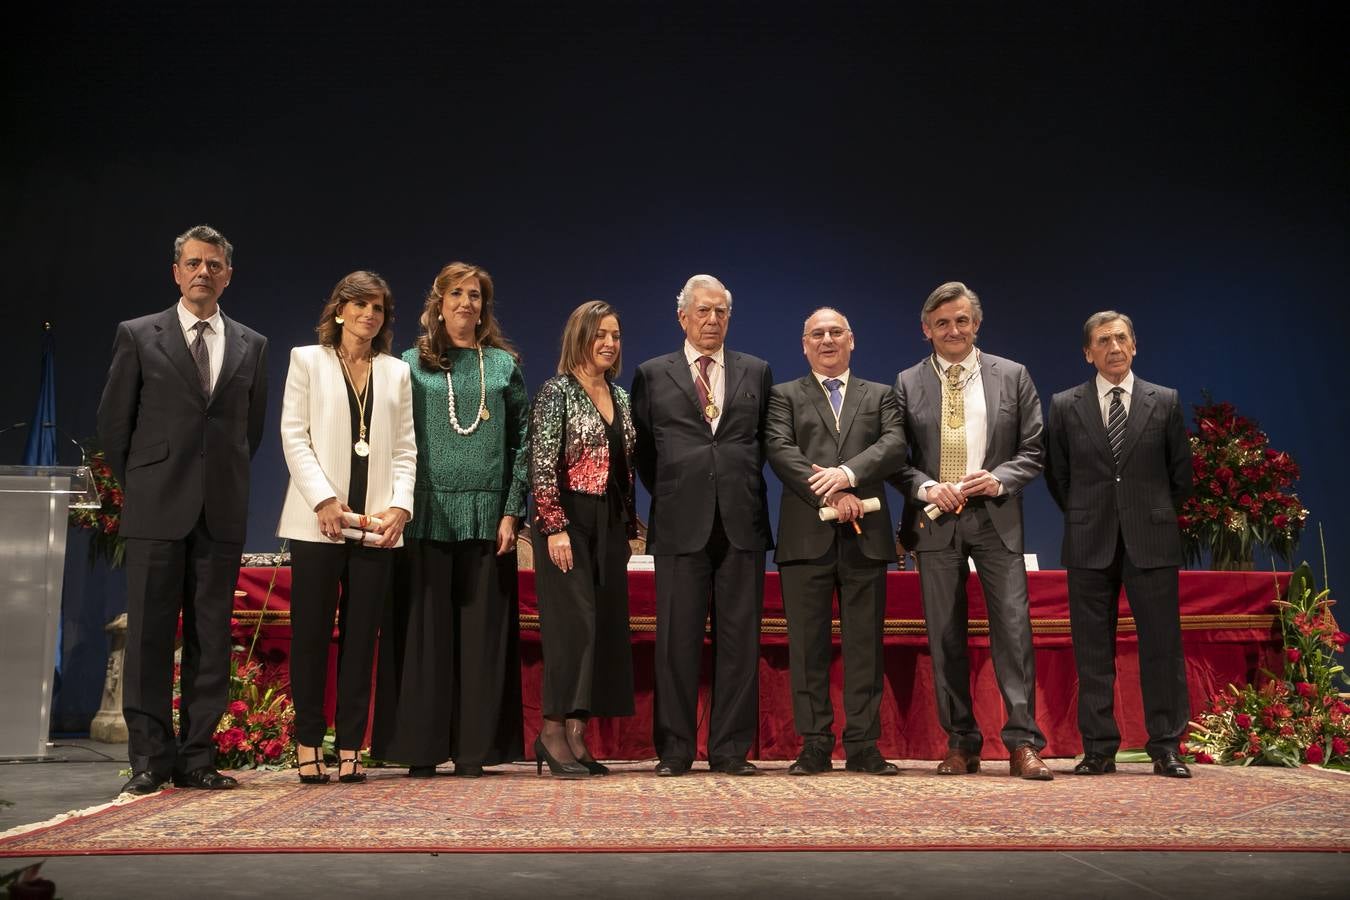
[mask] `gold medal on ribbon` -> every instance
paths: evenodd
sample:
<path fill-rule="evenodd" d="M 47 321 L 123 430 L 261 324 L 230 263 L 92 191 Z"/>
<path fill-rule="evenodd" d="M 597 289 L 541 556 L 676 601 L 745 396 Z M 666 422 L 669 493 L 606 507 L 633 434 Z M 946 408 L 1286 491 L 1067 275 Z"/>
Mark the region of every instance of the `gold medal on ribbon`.
<path fill-rule="evenodd" d="M 368 457 L 370 453 L 370 446 L 364 439 L 356 441 L 353 448 L 356 455 L 362 457 Z"/>
<path fill-rule="evenodd" d="M 708 402 L 703 409 L 704 415 L 709 419 L 715 419 L 720 415 L 720 411 L 717 405 L 713 402 Z"/>

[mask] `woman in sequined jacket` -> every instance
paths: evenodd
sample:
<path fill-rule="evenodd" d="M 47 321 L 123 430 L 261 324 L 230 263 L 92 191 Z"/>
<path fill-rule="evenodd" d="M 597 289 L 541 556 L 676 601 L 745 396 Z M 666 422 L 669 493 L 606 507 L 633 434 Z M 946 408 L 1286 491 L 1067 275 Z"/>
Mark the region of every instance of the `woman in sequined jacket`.
<path fill-rule="evenodd" d="M 558 375 L 544 383 L 536 396 L 531 415 L 530 481 L 535 503 L 532 543 L 535 549 L 536 577 L 544 667 L 541 706 L 544 724 L 533 748 L 539 772 L 546 762 L 553 775 L 572 778 L 607 774 L 608 769 L 593 758 L 584 741 L 589 717 L 633 715 L 634 707 L 626 570 L 630 552 L 628 539 L 636 534 L 632 460 L 635 438 L 628 394 L 613 382 L 621 367 L 620 317 L 608 303 L 593 300 L 582 304 L 570 315 L 563 333 Z"/>
<path fill-rule="evenodd" d="M 494 315 L 493 281 L 485 270 L 459 261 L 444 267 L 434 281 L 420 319 L 422 336 L 402 357 L 410 366 L 418 467 L 415 489 L 418 516 L 405 533 L 408 547 L 395 569 L 394 591 L 382 631 L 372 752 L 378 758 L 408 763 L 410 777 L 433 777 L 437 765 L 453 757 L 456 777 L 480 777 L 483 767 L 524 757 L 518 636 L 516 530 L 525 510 L 527 464 L 528 400 L 516 353 L 502 335 Z"/>

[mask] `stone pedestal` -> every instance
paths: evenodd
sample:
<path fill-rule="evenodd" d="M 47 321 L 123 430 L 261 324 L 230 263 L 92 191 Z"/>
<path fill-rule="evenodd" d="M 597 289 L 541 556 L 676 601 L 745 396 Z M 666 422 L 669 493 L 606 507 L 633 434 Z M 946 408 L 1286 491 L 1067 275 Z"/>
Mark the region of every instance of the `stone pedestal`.
<path fill-rule="evenodd" d="M 90 735 L 93 740 L 109 743 L 127 743 L 128 731 L 122 712 L 124 658 L 126 649 L 127 616 L 124 612 L 104 628 L 112 636 L 101 706 L 90 725 Z"/>

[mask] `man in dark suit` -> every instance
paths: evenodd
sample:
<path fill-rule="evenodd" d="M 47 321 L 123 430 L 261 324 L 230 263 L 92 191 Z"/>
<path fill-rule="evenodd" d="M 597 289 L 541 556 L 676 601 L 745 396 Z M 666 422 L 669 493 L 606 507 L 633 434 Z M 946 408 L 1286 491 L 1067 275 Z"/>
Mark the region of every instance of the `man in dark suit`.
<path fill-rule="evenodd" d="M 687 772 L 696 755 L 699 671 L 707 617 L 711 604 L 714 665 L 708 741 L 710 769 L 728 774 L 755 775 L 760 771 L 746 759 L 757 738 L 759 640 L 766 552 L 772 544 L 763 471 L 765 414 L 773 376 L 766 361 L 724 348 L 732 302 L 731 293 L 711 275 L 694 275 L 677 296 L 677 318 L 686 336 L 682 350 L 644 362 L 636 372 L 632 388 L 633 415 L 637 430 L 636 469 L 652 496 L 647 547 L 654 557 L 657 598 L 654 741 L 660 759 L 655 774 L 672 777 Z"/>
<path fill-rule="evenodd" d="M 232 245 L 216 230 L 201 224 L 175 239 L 172 271 L 182 298 L 168 310 L 118 324 L 108 377 L 98 410 L 98 434 L 109 465 L 125 489 L 120 534 L 127 539 L 128 625 L 123 706 L 129 732 L 129 754 L 133 775 L 122 791 L 138 795 L 154 792 L 171 778 L 176 786 L 212 789 L 232 788 L 236 781 L 215 771 L 213 734 L 228 700 L 233 595 L 246 528 L 250 459 L 261 439 L 266 405 L 266 338 L 222 314 L 217 301 L 232 277 Z M 183 625 L 179 722 L 176 737 L 171 710 L 174 645 L 181 607 Z"/>
<path fill-rule="evenodd" d="M 973 713 L 967 647 L 968 612 L 965 586 L 973 559 L 986 596 L 994 668 L 1008 717 L 1000 735 L 1010 754 L 1010 774 L 1033 780 L 1050 780 L 1054 776 L 1038 755 L 1046 741 L 1036 722 L 1034 658 L 1023 553 L 1022 490 L 1043 468 L 1042 415 L 1036 389 L 1024 366 L 974 348 L 983 313 L 978 296 L 958 281 L 940 285 L 927 299 L 920 315 L 924 334 L 935 353 L 897 376 L 894 390 L 904 422 L 909 459 L 893 482 L 906 499 L 900 529 L 901 542 L 916 553 L 933 670 L 939 720 L 948 735 L 948 752 L 936 771 L 947 776 L 978 772 L 983 738 Z"/>
<path fill-rule="evenodd" d="M 804 377 L 774 386 L 769 398 L 766 448 L 770 464 L 783 483 L 775 559 L 778 565 L 788 629 L 794 721 L 804 746 L 788 774 L 809 775 L 830 770 L 834 738 L 829 678 L 832 658 L 832 608 L 838 592 L 843 665 L 844 747 L 847 770 L 879 775 L 896 775 L 899 769 L 882 757 L 877 748 L 884 673 L 882 646 L 887 564 L 896 560 L 884 478 L 898 470 L 905 458 L 903 428 L 893 394 L 887 386 L 853 377 L 849 367 L 855 338 L 845 317 L 833 308 L 817 309 L 805 322 L 801 346 L 812 371 Z M 864 514 L 865 500 L 878 500 L 880 509 Z M 820 514 L 828 506 L 837 520 L 823 521 Z"/>
<path fill-rule="evenodd" d="M 1120 591 L 1123 584 L 1136 625 L 1139 647 L 1139 667 L 1150 753 L 1156 774 L 1187 779 L 1191 773 L 1178 752 L 1190 715 L 1179 617 L 1178 570 L 1184 556 L 1176 513 L 1192 488 L 1192 460 L 1177 391 L 1140 380 L 1131 372 L 1136 350 L 1134 329 L 1127 315 L 1105 310 L 1088 318 L 1083 329 L 1083 355 L 1098 373 L 1088 383 L 1053 395 L 1049 413 L 1047 483 L 1065 518 L 1062 561 L 1068 572 L 1071 627 L 1079 683 L 1078 722 L 1085 753 L 1074 774 L 1097 775 L 1113 772 L 1121 735 L 1113 715 L 1116 637 Z"/>

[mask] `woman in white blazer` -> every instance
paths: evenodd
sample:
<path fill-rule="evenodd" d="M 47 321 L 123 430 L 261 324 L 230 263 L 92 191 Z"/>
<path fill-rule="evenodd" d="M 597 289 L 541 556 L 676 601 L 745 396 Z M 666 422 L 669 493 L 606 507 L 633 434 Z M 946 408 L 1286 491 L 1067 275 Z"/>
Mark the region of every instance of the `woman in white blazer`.
<path fill-rule="evenodd" d="M 366 735 L 376 635 L 392 571 L 391 548 L 401 546 L 403 529 L 413 512 L 416 459 L 409 367 L 387 352 L 392 342 L 393 302 L 387 282 L 372 272 L 358 271 L 341 278 L 323 309 L 317 329 L 319 344 L 292 349 L 281 418 L 281 437 L 290 480 L 277 534 L 290 540 L 292 571 L 290 672 L 300 781 L 310 785 L 329 782 L 320 751 L 326 728 L 323 706 L 328 654 L 336 608 L 339 633 L 336 733 L 340 783 L 364 782 L 358 755 Z"/>

